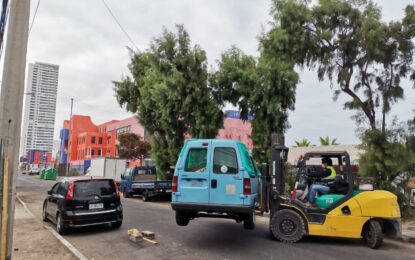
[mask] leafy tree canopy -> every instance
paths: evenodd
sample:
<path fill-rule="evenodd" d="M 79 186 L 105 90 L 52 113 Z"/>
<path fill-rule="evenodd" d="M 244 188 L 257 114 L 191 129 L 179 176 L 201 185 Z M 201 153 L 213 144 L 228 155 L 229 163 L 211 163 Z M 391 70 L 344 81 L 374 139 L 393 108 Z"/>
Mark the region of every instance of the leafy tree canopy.
<path fill-rule="evenodd" d="M 379 129 L 384 133 L 386 132 L 386 116 L 390 111 L 392 105 L 404 97 L 404 91 L 401 84 L 401 78 L 409 77 L 415 81 L 415 72 L 411 68 L 413 60 L 415 29 L 415 11 L 414 6 L 406 6 L 404 18 L 400 21 L 384 22 L 379 7 L 371 1 L 365 0 L 348 1 L 344 0 L 321 0 L 313 5 L 311 1 L 293 0 L 273 0 L 273 7 L 272 12 L 275 23 L 270 33 L 274 42 L 286 42 L 283 47 L 299 66 L 317 69 L 317 75 L 320 80 L 327 78 L 333 82 L 335 100 L 342 92 L 350 97 L 350 101 L 345 103 L 344 107 L 358 112 L 356 118 L 359 123 L 367 123 L 372 130 Z M 280 44 L 274 44 L 278 49 Z"/>
<path fill-rule="evenodd" d="M 176 25 L 177 32 L 173 33 L 164 28 L 162 35 L 152 41 L 148 50 L 134 53 L 131 50 L 131 60 L 129 67 L 132 77 L 123 77 L 121 81 L 114 82 L 117 100 L 121 106 L 125 106 L 127 110 L 136 113 L 140 122 L 151 136 L 152 155 L 160 172 L 166 173 L 171 165 L 175 165 L 180 149 L 183 145 L 185 136 L 189 135 L 196 138 L 212 138 L 216 136 L 217 131 L 223 124 L 223 113 L 213 97 L 207 83 L 208 78 L 206 54 L 198 45 L 191 46 L 190 37 L 182 25 Z"/>
<path fill-rule="evenodd" d="M 337 145 L 339 144 L 336 142 L 337 140 L 337 138 L 335 138 L 331 140 L 330 139 L 327 135 L 326 137 L 320 137 L 319 140 L 320 138 L 320 143 L 322 146 Z"/>
<path fill-rule="evenodd" d="M 219 70 L 210 77 L 210 83 L 215 97 L 220 103 L 229 102 L 239 107 L 241 118 L 246 120 L 249 114 L 253 114 L 252 126 L 253 154 L 256 161 L 261 162 L 265 162 L 269 160 L 270 156 L 270 138 L 272 133 L 283 133 L 288 127 L 288 111 L 294 109 L 295 99 L 295 92 L 298 81 L 298 76 L 294 69 L 294 63 L 287 59 L 284 53 L 274 49 L 270 42 L 270 35 L 264 33 L 260 38 L 260 57 L 257 59 L 244 53 L 236 47 L 232 47 L 227 51 L 223 53 L 218 65 Z"/>
<path fill-rule="evenodd" d="M 142 160 L 150 154 L 151 147 L 149 142 L 142 140 L 142 138 L 138 135 L 134 133 L 123 133 L 125 134 L 120 134 L 118 137 L 119 145 L 117 145 L 117 148 L 118 154 L 121 158 L 133 160 L 139 159 Z"/>
<path fill-rule="evenodd" d="M 295 141 L 296 146 L 294 147 L 308 147 L 312 144 L 311 143 L 307 138 L 304 138 L 300 141 Z"/>

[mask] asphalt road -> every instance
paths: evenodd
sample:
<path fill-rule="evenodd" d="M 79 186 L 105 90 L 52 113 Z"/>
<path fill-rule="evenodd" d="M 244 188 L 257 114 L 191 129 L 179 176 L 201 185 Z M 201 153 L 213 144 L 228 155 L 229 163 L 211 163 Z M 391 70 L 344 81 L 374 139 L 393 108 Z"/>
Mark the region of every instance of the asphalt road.
<path fill-rule="evenodd" d="M 251 231 L 244 230 L 243 225 L 232 220 L 210 219 L 198 219 L 191 221 L 187 227 L 180 227 L 176 225 L 173 211 L 167 201 L 143 202 L 137 197 L 122 200 L 124 211 L 124 221 L 122 227 L 116 230 L 106 227 L 95 227 L 73 230 L 64 237 L 86 256 L 91 259 L 297 259 L 305 259 L 309 260 L 320 259 L 345 259 L 349 260 L 362 259 L 415 259 L 415 245 L 388 240 L 387 239 L 379 250 L 373 250 L 364 246 L 360 240 L 308 237 L 295 244 L 283 244 L 272 238 L 268 231 L 268 218 L 257 218 L 256 229 Z M 29 209 L 41 220 L 42 204 L 48 190 L 55 182 L 39 180 L 37 176 L 20 175 L 18 178 L 17 191 L 21 199 L 26 202 Z M 136 228 L 140 230 L 149 230 L 155 232 L 158 245 L 154 245 L 144 242 L 136 244 L 128 240 L 127 231 L 131 228 Z"/>

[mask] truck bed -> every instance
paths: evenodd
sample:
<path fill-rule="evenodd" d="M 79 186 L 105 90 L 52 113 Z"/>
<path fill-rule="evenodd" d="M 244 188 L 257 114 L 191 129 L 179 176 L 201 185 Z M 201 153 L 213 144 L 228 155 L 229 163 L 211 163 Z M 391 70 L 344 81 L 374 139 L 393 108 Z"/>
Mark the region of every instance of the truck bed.
<path fill-rule="evenodd" d="M 171 180 L 161 181 L 157 181 L 149 180 L 147 181 L 136 181 L 132 182 L 132 188 L 135 189 L 171 189 L 172 187 L 172 182 Z"/>

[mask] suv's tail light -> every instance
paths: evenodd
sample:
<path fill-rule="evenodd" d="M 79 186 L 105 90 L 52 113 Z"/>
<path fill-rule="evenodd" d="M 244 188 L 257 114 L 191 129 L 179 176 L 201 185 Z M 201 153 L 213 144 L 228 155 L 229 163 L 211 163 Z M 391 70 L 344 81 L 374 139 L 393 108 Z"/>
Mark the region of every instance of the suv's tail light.
<path fill-rule="evenodd" d="M 74 188 L 75 182 L 73 181 L 71 181 L 67 191 L 66 198 L 66 200 L 73 200 L 74 198 Z"/>
<path fill-rule="evenodd" d="M 178 176 L 174 176 L 172 182 L 172 192 L 177 192 L 178 190 Z"/>
<path fill-rule="evenodd" d="M 113 180 L 116 193 L 116 197 L 119 198 L 120 198 L 120 193 L 117 183 L 116 184 L 115 180 Z"/>
<path fill-rule="evenodd" d="M 243 194 L 246 195 L 250 195 L 251 193 L 251 182 L 250 178 L 244 178 L 243 183 Z"/>

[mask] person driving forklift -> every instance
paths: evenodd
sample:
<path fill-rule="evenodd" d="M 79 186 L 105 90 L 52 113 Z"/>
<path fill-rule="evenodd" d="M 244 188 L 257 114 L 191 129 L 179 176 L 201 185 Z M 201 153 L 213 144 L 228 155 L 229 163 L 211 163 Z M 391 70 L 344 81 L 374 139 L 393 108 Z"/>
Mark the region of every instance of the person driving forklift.
<path fill-rule="evenodd" d="M 336 171 L 333 166 L 331 158 L 327 157 L 323 157 L 322 160 L 323 167 L 323 171 L 320 172 L 310 173 L 307 174 L 309 178 L 311 178 L 315 179 L 314 183 L 311 186 L 307 197 L 307 201 L 306 206 L 312 206 L 312 204 L 314 204 L 316 198 L 316 194 L 319 193 L 325 193 L 329 192 L 330 188 L 327 186 L 327 182 L 334 180 L 336 177 Z"/>

